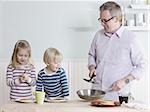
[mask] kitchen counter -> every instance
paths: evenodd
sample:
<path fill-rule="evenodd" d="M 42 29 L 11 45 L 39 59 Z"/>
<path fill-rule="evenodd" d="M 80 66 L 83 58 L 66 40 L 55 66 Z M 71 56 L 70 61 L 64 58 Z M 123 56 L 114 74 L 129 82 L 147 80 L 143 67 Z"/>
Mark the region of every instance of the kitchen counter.
<path fill-rule="evenodd" d="M 43 102 L 45 103 L 41 105 L 34 103 L 23 103 L 11 102 L 2 106 L 0 109 L 0 112 L 150 112 L 150 110 L 139 110 L 131 109 L 124 107 L 119 106 L 115 107 L 94 107 L 90 105 L 90 102 L 86 102 L 81 100 L 77 100 L 75 101 L 69 101 L 61 103 L 53 103 Z"/>

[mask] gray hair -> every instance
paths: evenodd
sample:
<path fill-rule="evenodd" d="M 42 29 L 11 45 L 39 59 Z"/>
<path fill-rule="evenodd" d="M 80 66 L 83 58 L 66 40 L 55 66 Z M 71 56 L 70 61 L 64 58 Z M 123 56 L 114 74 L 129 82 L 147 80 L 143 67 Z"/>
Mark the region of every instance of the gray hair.
<path fill-rule="evenodd" d="M 108 2 L 107 2 L 101 5 L 99 9 L 100 12 L 103 12 L 105 10 L 109 10 L 109 13 L 110 11 L 111 16 L 116 16 L 120 18 L 120 22 L 122 22 L 122 11 L 120 5 L 115 2 L 111 1 L 110 1 Z"/>

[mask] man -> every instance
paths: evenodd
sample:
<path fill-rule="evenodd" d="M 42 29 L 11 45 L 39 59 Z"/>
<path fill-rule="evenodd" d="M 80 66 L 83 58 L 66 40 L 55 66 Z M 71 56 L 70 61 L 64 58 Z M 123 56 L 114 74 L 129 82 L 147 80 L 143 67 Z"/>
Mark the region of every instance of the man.
<path fill-rule="evenodd" d="M 93 89 L 96 89 L 105 90 L 103 91 L 112 90 L 106 94 L 105 97 L 107 99 L 118 100 L 118 92 L 123 92 L 129 93 L 130 91 L 130 82 L 136 79 L 140 79 L 146 67 L 146 61 L 140 48 L 136 40 L 136 36 L 130 31 L 129 31 L 122 26 L 122 13 L 121 8 L 117 3 L 113 2 L 107 2 L 100 6 L 100 18 L 98 19 L 101 23 L 104 28 L 100 30 L 96 33 L 91 45 L 91 47 L 89 51 L 88 64 L 90 78 L 92 75 L 96 75 L 94 84 L 92 86 Z"/>

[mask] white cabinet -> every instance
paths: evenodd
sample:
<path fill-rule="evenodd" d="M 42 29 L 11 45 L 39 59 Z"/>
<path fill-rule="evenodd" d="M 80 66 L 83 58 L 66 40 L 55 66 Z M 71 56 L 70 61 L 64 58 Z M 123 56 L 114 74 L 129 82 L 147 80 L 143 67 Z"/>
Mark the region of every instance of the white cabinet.
<path fill-rule="evenodd" d="M 124 8 L 123 10 L 124 14 L 124 20 L 123 22 L 126 27 L 131 30 L 136 31 L 150 31 L 150 5 L 129 5 L 129 7 L 128 8 Z"/>

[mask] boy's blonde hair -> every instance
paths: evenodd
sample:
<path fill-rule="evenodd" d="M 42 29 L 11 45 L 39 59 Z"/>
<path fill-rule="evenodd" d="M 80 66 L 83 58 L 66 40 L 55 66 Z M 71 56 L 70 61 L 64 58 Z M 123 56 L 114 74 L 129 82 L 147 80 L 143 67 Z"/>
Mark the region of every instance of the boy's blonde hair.
<path fill-rule="evenodd" d="M 17 59 L 17 54 L 20 48 L 21 49 L 28 49 L 29 57 L 29 61 L 30 63 L 31 53 L 31 48 L 29 43 L 25 40 L 18 40 L 15 45 L 12 56 L 11 61 L 12 66 L 15 68 L 16 68 L 18 64 Z"/>
<path fill-rule="evenodd" d="M 55 48 L 50 48 L 46 49 L 46 51 L 44 53 L 43 60 L 46 65 L 47 65 L 51 62 L 60 61 L 62 61 L 63 57 L 61 53 Z"/>

